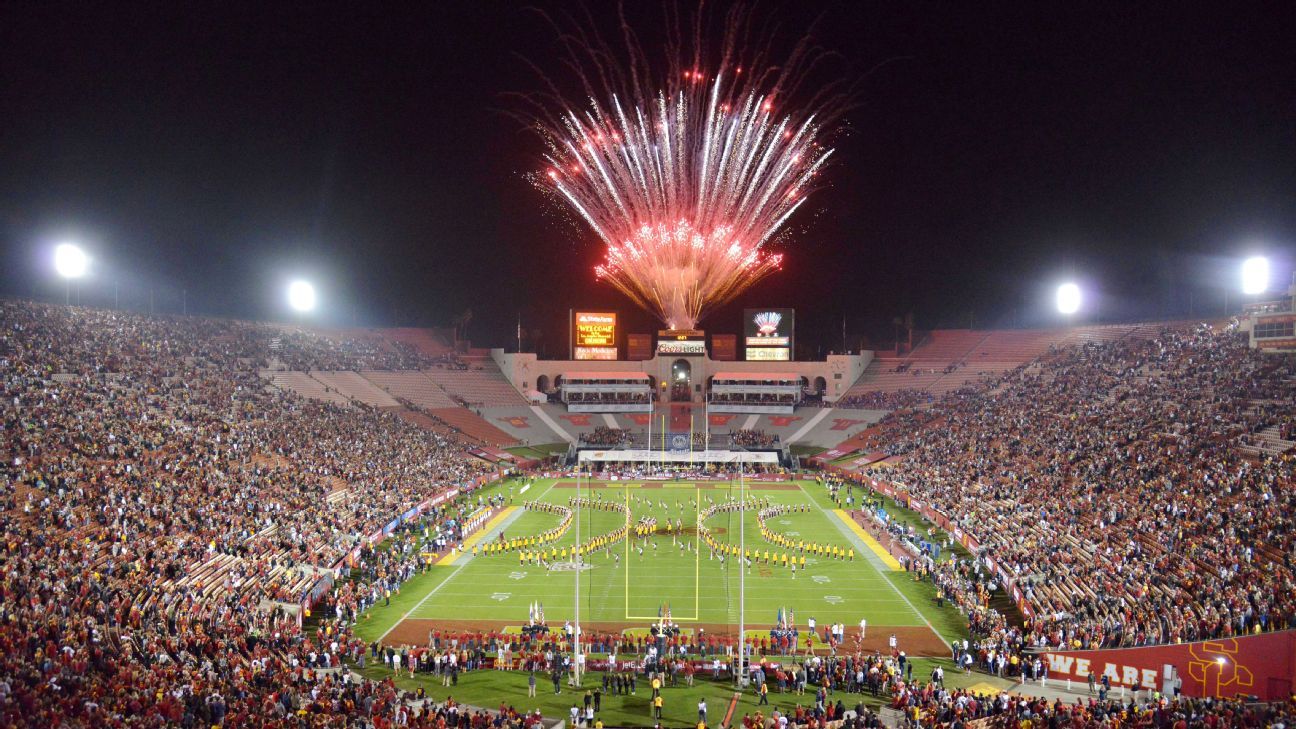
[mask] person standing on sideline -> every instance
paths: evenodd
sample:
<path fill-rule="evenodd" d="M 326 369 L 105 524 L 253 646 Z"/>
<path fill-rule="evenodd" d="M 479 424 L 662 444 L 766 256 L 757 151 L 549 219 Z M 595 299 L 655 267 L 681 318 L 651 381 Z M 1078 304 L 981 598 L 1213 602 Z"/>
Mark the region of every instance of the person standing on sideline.
<path fill-rule="evenodd" d="M 528 680 L 528 697 L 536 697 L 536 687 L 537 683 L 534 669 L 529 673 Z"/>
<path fill-rule="evenodd" d="M 707 707 L 705 698 L 700 698 L 698 704 L 698 724 L 705 724 L 707 719 Z"/>

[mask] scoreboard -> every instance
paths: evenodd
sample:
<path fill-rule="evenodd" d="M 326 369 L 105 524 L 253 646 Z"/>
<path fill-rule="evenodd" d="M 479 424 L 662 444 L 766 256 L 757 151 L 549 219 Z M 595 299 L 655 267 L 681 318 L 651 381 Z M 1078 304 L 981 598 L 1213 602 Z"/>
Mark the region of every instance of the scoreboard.
<path fill-rule="evenodd" d="M 705 332 L 698 330 L 658 330 L 657 354 L 700 356 L 706 354 L 706 347 Z"/>
<path fill-rule="evenodd" d="M 575 360 L 617 360 L 617 312 L 600 312 L 574 311 L 572 314 L 573 350 Z"/>
<path fill-rule="evenodd" d="M 794 348 L 795 310 L 788 308 L 768 309 L 745 309 L 744 314 L 744 339 L 745 359 L 749 361 L 790 361 Z"/>

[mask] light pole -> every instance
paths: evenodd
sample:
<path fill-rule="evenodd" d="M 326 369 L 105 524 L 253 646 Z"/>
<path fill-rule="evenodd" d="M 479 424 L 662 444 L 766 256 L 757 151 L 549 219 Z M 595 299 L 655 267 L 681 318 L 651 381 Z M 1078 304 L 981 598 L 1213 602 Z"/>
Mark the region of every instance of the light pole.
<path fill-rule="evenodd" d="M 745 618 L 745 584 L 746 562 L 745 539 L 745 516 L 746 506 L 745 495 L 744 450 L 738 450 L 739 480 L 739 486 L 740 544 L 738 564 L 740 581 L 739 590 L 739 634 L 738 638 L 739 654 L 738 667 L 736 679 L 740 690 L 744 687 L 744 682 L 746 675 Z"/>
<path fill-rule="evenodd" d="M 313 310 L 317 304 L 317 296 L 315 288 L 310 282 L 299 279 L 291 282 L 287 289 L 287 297 L 289 305 L 297 313 L 298 325 L 302 315 Z"/>
<path fill-rule="evenodd" d="M 1072 282 L 1068 282 L 1059 286 L 1056 293 L 1056 302 L 1057 310 L 1061 313 L 1068 316 L 1072 315 L 1079 311 L 1082 301 L 1082 293 L 1078 285 Z"/>
<path fill-rule="evenodd" d="M 89 259 L 83 248 L 71 243 L 61 243 L 54 248 L 54 264 L 56 272 L 65 280 L 65 305 L 70 306 L 70 289 L 72 280 L 84 277 L 88 273 Z"/>
<path fill-rule="evenodd" d="M 1241 267 L 1242 294 L 1250 296 L 1262 294 L 1268 289 L 1270 278 L 1270 263 L 1268 259 L 1262 256 L 1252 256 L 1244 261 Z"/>
<path fill-rule="evenodd" d="M 574 559 L 575 563 L 575 588 L 574 592 L 575 602 L 575 614 L 573 644 L 574 648 L 573 663 L 573 671 L 575 686 L 578 690 L 581 685 L 582 657 L 580 642 L 580 582 L 581 568 L 580 517 L 581 513 L 580 502 L 580 479 L 583 468 L 578 460 L 577 466 L 576 489 L 576 496 L 574 504 L 576 510 Z"/>

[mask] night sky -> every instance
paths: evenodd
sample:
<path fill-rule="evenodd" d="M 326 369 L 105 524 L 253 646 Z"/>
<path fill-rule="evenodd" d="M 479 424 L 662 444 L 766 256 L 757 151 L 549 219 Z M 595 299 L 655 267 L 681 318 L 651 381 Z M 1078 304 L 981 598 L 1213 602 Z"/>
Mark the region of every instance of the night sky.
<path fill-rule="evenodd" d="M 551 356 L 563 350 L 569 306 L 619 308 L 639 332 L 656 324 L 592 275 L 601 247 L 559 220 L 522 175 L 539 167 L 540 144 L 513 115 L 510 94 L 540 87 L 519 53 L 562 80 L 553 34 L 526 6 L 502 2 L 300 4 L 3 3 L 0 15 L 0 292 L 61 301 L 64 291 L 47 264 L 50 244 L 69 237 L 83 242 L 95 258 L 95 276 L 80 286 L 85 303 L 160 308 L 256 318 L 285 318 L 281 287 L 294 274 L 317 280 L 325 305 L 320 322 L 441 325 L 471 307 L 470 336 L 482 345 L 511 342 L 518 314 Z M 796 306 L 799 341 L 813 354 L 840 348 L 843 316 L 852 341 L 889 337 L 892 317 L 912 312 L 919 327 L 1057 324 L 1050 297 L 1055 284 L 1074 277 L 1091 293 L 1090 321 L 1220 314 L 1241 256 L 1258 251 L 1277 256 L 1276 277 L 1288 278 L 1296 232 L 1296 31 L 1291 3 L 1016 3 L 806 3 L 769 1 L 756 5 L 757 17 L 778 20 L 789 43 L 818 20 L 814 38 L 841 56 L 834 71 L 862 79 L 828 182 L 796 220 L 799 240 L 786 248 L 785 270 L 702 322 L 708 330 L 737 332 L 741 306 Z M 656 6 L 632 3 L 646 39 L 655 37 Z M 614 20 L 613 3 L 590 2 L 597 23 Z"/>

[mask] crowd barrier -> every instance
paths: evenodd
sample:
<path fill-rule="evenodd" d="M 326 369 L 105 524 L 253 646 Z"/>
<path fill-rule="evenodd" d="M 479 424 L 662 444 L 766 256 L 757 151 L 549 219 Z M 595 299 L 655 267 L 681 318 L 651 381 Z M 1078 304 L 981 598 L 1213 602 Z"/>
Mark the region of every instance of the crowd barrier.
<path fill-rule="evenodd" d="M 1050 680 L 1070 680 L 1087 683 L 1091 674 L 1097 683 L 1106 677 L 1111 686 L 1137 691 L 1161 691 L 1170 695 L 1178 685 L 1183 696 L 1220 698 L 1251 697 L 1265 701 L 1280 701 L 1290 699 L 1296 674 L 1296 629 L 1271 633 L 1178 644 L 1128 648 L 1061 651 L 1048 651 L 1043 654 L 1048 667 Z"/>

